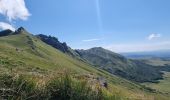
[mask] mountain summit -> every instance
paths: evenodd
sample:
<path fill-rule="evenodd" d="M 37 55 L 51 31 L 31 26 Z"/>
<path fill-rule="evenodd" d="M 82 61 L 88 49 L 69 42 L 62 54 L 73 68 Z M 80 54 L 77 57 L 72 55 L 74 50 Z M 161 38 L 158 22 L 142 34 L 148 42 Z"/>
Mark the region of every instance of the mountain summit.
<path fill-rule="evenodd" d="M 25 28 L 21 27 L 17 29 L 16 32 L 21 33 L 22 31 L 22 33 L 26 32 Z"/>
<path fill-rule="evenodd" d="M 17 30 L 13 31 L 9 29 L 1 31 L 0 34 L 0 36 L 5 36 L 19 34 L 27 34 L 28 32 L 22 27 L 18 28 Z"/>

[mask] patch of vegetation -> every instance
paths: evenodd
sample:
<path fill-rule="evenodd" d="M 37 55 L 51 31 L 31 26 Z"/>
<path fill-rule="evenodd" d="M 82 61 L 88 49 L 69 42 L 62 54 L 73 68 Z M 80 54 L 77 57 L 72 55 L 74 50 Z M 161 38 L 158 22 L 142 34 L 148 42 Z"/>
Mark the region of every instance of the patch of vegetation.
<path fill-rule="evenodd" d="M 13 60 L 8 57 L 2 57 L 0 54 L 0 67 L 10 68 L 8 69 L 14 68 L 18 66 L 20 66 L 21 67 L 25 65 L 22 61 Z"/>
<path fill-rule="evenodd" d="M 48 82 L 44 84 L 41 83 L 37 84 L 35 80 L 27 76 L 20 75 L 18 76 L 15 75 L 15 76 L 7 74 L 5 74 L 0 76 L 0 97 L 1 99 L 14 100 L 121 100 L 121 97 L 109 94 L 109 96 L 99 85 L 93 86 L 88 85 L 86 81 L 75 80 L 72 78 L 71 78 L 69 74 L 66 74 L 60 77 L 52 79 Z"/>
<path fill-rule="evenodd" d="M 27 42 L 30 46 L 32 50 L 35 50 L 36 46 L 34 44 L 33 39 L 29 36 L 27 36 L 27 40 L 29 40 Z"/>
<path fill-rule="evenodd" d="M 22 76 L 14 77 L 10 75 L 6 74 L 7 75 L 1 75 L 0 78 L 0 97 L 1 99 L 14 100 L 27 100 L 25 99 L 31 100 L 31 98 L 35 98 L 36 94 L 35 96 L 36 93 L 35 88 L 36 90 L 36 85 L 34 81 L 26 79 L 26 78 Z"/>

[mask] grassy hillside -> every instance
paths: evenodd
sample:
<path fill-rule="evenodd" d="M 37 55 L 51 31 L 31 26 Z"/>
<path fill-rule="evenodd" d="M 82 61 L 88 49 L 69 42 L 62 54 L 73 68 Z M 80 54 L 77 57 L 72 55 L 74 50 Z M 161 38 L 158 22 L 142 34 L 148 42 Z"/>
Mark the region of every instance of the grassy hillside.
<path fill-rule="evenodd" d="M 71 76 L 76 77 L 77 79 L 81 78 L 85 78 L 89 83 L 92 82 L 93 84 L 97 83 L 101 83 L 103 80 L 107 82 L 108 86 L 105 90 L 107 94 L 108 93 L 113 94 L 117 97 L 122 97 L 120 98 L 125 99 L 129 98 L 133 100 L 134 99 L 138 99 L 153 100 L 153 98 L 157 98 L 159 100 L 168 100 L 168 95 L 159 94 L 157 93 L 153 93 L 154 91 L 146 88 L 143 86 L 118 77 L 110 74 L 104 70 L 98 69 L 82 61 L 77 60 L 67 55 L 66 55 L 60 51 L 43 42 L 34 36 L 28 33 L 25 29 L 21 28 L 12 34 L 5 36 L 1 36 L 0 39 L 0 73 L 3 74 L 26 75 L 31 77 L 35 77 L 33 79 L 37 80 L 38 84 L 44 84 L 44 82 L 48 82 L 51 79 L 60 75 L 63 71 L 64 70 L 69 70 Z M 101 87 L 104 88 L 106 87 Z"/>

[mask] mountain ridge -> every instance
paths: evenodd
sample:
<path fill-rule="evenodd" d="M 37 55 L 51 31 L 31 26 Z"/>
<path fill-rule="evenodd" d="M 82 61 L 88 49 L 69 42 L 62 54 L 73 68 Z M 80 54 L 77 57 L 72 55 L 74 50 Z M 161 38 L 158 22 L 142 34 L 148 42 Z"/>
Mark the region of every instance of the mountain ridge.
<path fill-rule="evenodd" d="M 73 57 L 77 57 L 78 59 L 79 55 L 80 54 L 76 54 L 78 53 L 76 52 L 66 44 L 66 42 L 61 43 L 56 37 L 44 35 L 42 34 L 37 35 L 35 36 L 37 37 L 41 40 L 49 45 L 50 45 L 55 48 L 59 50 L 64 53 L 66 53 L 71 56 Z"/>

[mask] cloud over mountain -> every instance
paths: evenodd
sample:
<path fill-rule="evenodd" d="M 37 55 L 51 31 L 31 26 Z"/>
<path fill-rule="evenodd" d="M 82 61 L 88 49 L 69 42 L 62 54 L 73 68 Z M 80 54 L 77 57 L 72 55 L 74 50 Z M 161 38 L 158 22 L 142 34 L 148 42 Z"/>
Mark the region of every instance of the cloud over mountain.
<path fill-rule="evenodd" d="M 15 28 L 11 25 L 7 23 L 3 22 L 0 22 L 0 29 L 5 30 L 5 29 L 9 29 L 13 31 L 15 31 Z"/>

